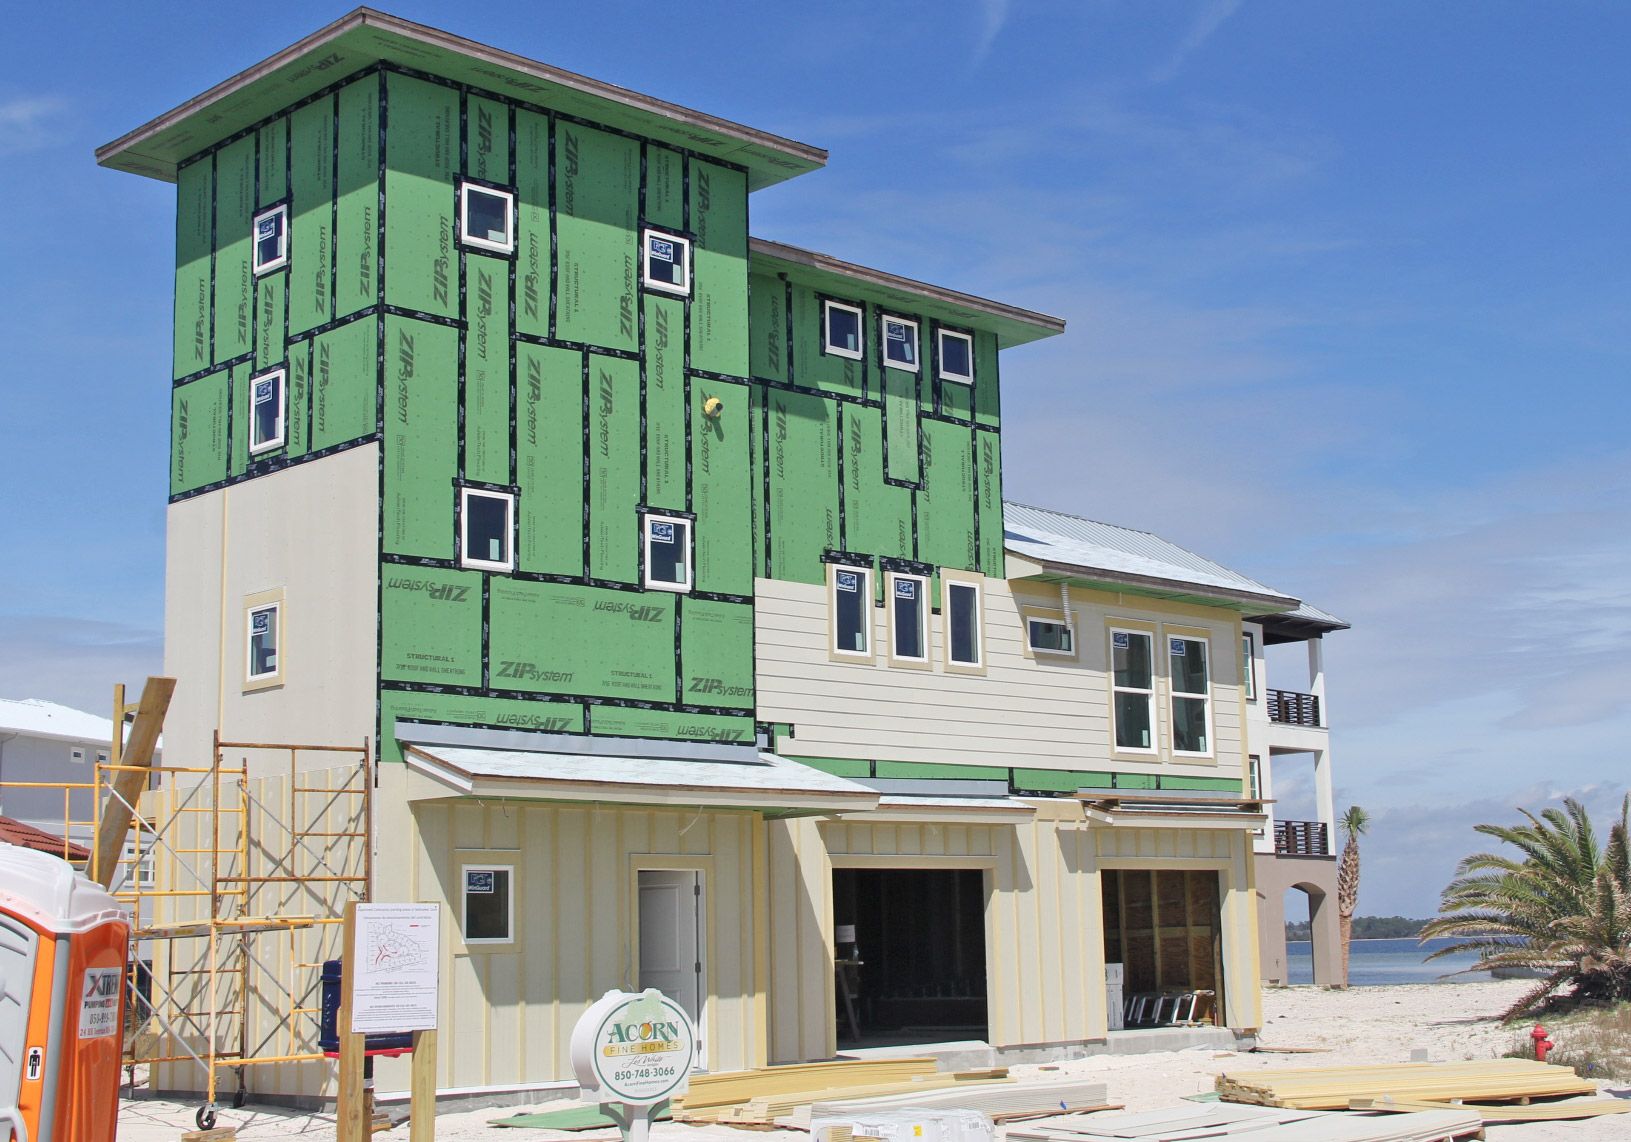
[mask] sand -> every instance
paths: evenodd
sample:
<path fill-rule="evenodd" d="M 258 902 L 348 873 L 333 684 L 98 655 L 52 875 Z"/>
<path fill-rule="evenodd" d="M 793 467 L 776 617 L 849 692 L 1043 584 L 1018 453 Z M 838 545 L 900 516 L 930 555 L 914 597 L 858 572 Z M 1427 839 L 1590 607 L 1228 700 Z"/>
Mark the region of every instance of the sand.
<path fill-rule="evenodd" d="M 1320 1054 L 1223 1053 L 1206 1048 L 1125 1056 L 1101 1056 L 1052 1066 L 1046 1077 L 1089 1076 L 1107 1082 L 1111 1099 L 1138 1111 L 1169 1105 L 1188 1095 L 1212 1090 L 1218 1073 L 1328 1064 L 1341 1065 L 1410 1061 L 1413 1049 L 1425 1050 L 1431 1060 L 1493 1059 L 1524 1038 L 1525 1028 L 1503 1028 L 1491 1018 L 1531 985 L 1523 980 L 1356 988 L 1345 992 L 1310 988 L 1271 989 L 1264 993 L 1263 1046 L 1320 1048 Z M 490 1142 L 603 1142 L 616 1138 L 616 1131 L 569 1132 L 493 1129 L 491 1120 L 520 1112 L 521 1108 L 487 1109 L 439 1115 L 436 1134 L 444 1142 L 484 1139 Z M 194 1106 L 156 1100 L 137 1100 L 123 1106 L 119 1136 L 122 1142 L 175 1142 L 182 1131 L 191 1129 Z M 1491 1142 L 1631 1139 L 1631 1114 L 1584 1121 L 1490 1127 Z M 250 1109 L 220 1111 L 218 1125 L 238 1125 L 244 1142 L 305 1133 L 317 1139 L 333 1137 L 332 1117 Z M 807 1142 L 808 1135 L 661 1124 L 652 1131 L 652 1142 Z M 1016 1077 L 1040 1075 L 1040 1066 L 1014 1067 Z M 406 1140 L 406 1127 L 376 1137 Z M 1605 1092 L 1631 1097 L 1612 1083 Z"/>

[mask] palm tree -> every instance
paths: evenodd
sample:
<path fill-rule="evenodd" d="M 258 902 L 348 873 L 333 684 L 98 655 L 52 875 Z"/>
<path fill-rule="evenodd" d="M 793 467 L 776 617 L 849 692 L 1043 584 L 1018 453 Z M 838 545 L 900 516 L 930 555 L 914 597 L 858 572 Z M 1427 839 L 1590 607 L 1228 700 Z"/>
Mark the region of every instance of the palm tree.
<path fill-rule="evenodd" d="M 1573 797 L 1536 815 L 1520 809 L 1527 823 L 1511 826 L 1480 824 L 1475 829 L 1519 850 L 1519 857 L 1477 852 L 1459 862 L 1456 878 L 1442 891 L 1440 916 L 1424 926 L 1420 938 L 1459 937 L 1456 943 L 1431 953 L 1429 959 L 1466 951 L 1478 953 L 1479 961 L 1470 971 L 1509 967 L 1543 971 L 1544 977 L 1505 1013 L 1508 1018 L 1531 1010 L 1563 986 L 1572 986 L 1572 996 L 1583 999 L 1631 999 L 1631 795 L 1627 795 L 1602 847 L 1584 807 Z"/>
<path fill-rule="evenodd" d="M 1338 904 L 1341 956 L 1341 982 L 1344 987 L 1348 986 L 1350 948 L 1352 929 L 1352 920 L 1358 900 L 1360 877 L 1360 860 L 1358 839 L 1367 830 L 1370 818 L 1360 806 L 1350 806 L 1339 820 L 1339 828 L 1345 838 L 1338 871 Z"/>

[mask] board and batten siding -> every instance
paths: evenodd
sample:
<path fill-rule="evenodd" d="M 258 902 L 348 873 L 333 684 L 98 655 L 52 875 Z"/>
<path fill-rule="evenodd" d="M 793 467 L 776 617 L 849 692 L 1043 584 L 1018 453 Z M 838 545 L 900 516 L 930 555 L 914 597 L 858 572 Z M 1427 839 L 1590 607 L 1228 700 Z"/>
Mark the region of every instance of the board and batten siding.
<path fill-rule="evenodd" d="M 1021 609 L 1059 612 L 1059 590 L 984 579 L 985 674 L 952 673 L 944 668 L 942 615 L 931 615 L 931 669 L 892 669 L 885 665 L 886 610 L 873 607 L 873 661 L 835 661 L 829 651 L 828 600 L 825 586 L 756 579 L 755 642 L 758 715 L 762 721 L 793 723 L 794 735 L 782 750 L 795 756 L 1071 770 L 1115 770 L 1172 776 L 1240 779 L 1244 764 L 1238 616 L 1229 611 L 1077 589 L 1071 593 L 1077 652 L 1074 656 L 1026 655 Z M 1123 619 L 1157 628 L 1156 721 L 1162 751 L 1151 759 L 1112 754 L 1107 629 Z M 1212 758 L 1173 758 L 1167 752 L 1170 713 L 1161 630 L 1207 633 L 1209 644 L 1214 747 Z"/>
<path fill-rule="evenodd" d="M 1261 1025 L 1257 977 L 1256 914 L 1247 831 L 1233 830 L 1114 828 L 1088 825 L 1073 802 L 1042 803 L 1034 817 L 1011 824 L 871 823 L 858 816 L 826 822 L 807 819 L 769 823 L 770 932 L 769 1053 L 772 1064 L 831 1058 L 836 1051 L 832 870 L 845 867 L 979 869 L 984 872 L 988 1019 L 990 1045 L 1009 1050 L 1103 1039 L 1107 1032 L 1101 868 L 1187 868 L 1219 873 L 1226 1021 L 1232 1028 Z"/>

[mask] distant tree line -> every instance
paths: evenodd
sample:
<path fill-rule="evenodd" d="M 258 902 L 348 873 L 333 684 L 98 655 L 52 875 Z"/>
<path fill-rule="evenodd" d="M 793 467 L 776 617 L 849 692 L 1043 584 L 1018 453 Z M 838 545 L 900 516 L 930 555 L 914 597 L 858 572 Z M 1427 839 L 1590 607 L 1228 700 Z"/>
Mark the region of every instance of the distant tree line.
<path fill-rule="evenodd" d="M 1428 922 L 1424 919 L 1412 919 L 1400 916 L 1355 916 L 1352 920 L 1352 939 L 1394 939 L 1415 937 Z M 1308 920 L 1286 923 L 1286 939 L 1291 940 L 1307 940 L 1311 938 L 1311 928 Z"/>

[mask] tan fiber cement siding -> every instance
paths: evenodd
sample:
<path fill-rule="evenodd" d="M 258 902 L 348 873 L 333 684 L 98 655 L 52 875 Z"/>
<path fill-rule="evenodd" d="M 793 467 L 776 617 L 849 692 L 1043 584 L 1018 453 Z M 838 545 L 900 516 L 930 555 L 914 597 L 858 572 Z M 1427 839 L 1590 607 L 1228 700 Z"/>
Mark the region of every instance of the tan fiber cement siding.
<path fill-rule="evenodd" d="M 761 579 L 756 581 L 756 679 L 760 719 L 794 724 L 794 737 L 783 750 L 797 756 L 1079 770 L 1104 768 L 1179 776 L 1239 778 L 1243 768 L 1238 618 L 1229 612 L 1088 591 L 1071 592 L 1078 653 L 1075 657 L 1027 656 L 1022 645 L 1021 606 L 1059 610 L 1058 590 L 985 581 L 985 675 L 950 674 L 942 668 L 942 616 L 931 616 L 933 670 L 890 669 L 880 664 L 834 661 L 828 651 L 828 598 L 824 586 Z M 1106 628 L 1121 619 L 1207 632 L 1209 638 L 1214 747 L 1212 758 L 1111 758 Z M 1161 740 L 1167 739 L 1168 704 L 1164 677 L 1158 677 L 1156 706 Z M 888 635 L 882 608 L 874 608 L 874 647 L 879 650 Z"/>

